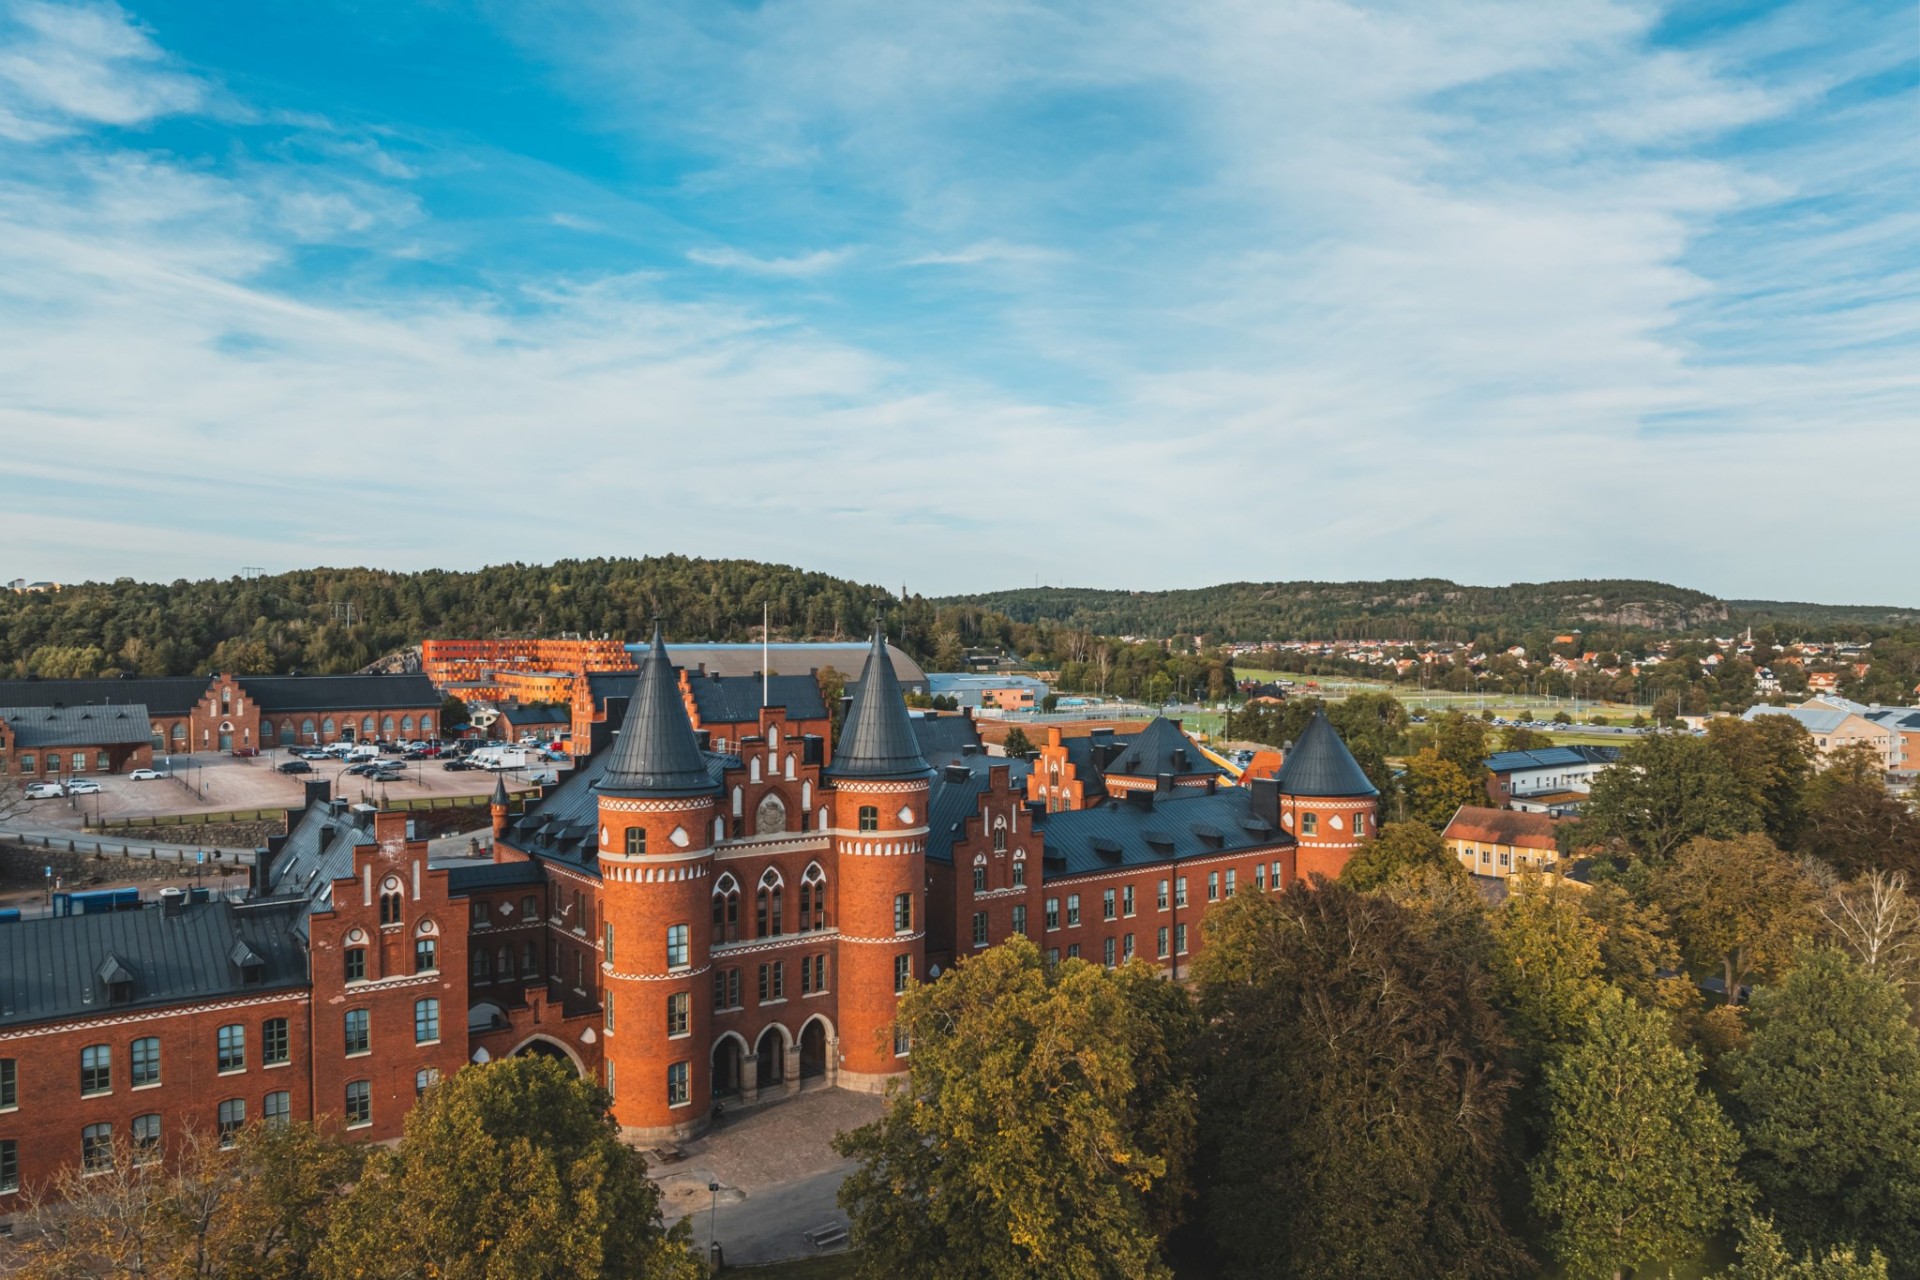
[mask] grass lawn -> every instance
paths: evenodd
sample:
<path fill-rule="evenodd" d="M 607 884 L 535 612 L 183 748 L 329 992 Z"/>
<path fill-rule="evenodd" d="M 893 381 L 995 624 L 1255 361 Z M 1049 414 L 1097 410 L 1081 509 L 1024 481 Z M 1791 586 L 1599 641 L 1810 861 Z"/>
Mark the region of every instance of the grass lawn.
<path fill-rule="evenodd" d="M 854 1254 L 849 1253 L 835 1254 L 751 1267 L 728 1267 L 720 1274 L 730 1276 L 739 1276 L 743 1280 L 851 1280 L 856 1275 Z"/>

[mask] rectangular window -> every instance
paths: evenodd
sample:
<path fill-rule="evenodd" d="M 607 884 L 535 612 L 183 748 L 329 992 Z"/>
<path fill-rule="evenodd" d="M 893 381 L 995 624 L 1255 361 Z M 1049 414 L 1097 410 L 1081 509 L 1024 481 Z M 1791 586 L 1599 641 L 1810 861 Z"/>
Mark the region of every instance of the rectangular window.
<path fill-rule="evenodd" d="M 1135 889 L 1133 885 L 1129 884 L 1122 887 L 1122 911 L 1125 916 L 1130 917 L 1134 916 L 1136 912 L 1135 901 Z"/>
<path fill-rule="evenodd" d="M 112 1135 L 110 1124 L 96 1123 L 84 1126 L 82 1136 L 82 1167 L 85 1172 L 100 1172 L 110 1169 L 113 1164 Z"/>
<path fill-rule="evenodd" d="M 987 887 L 987 868 L 983 865 L 975 865 L 972 870 L 972 882 L 974 893 L 984 892 Z"/>
<path fill-rule="evenodd" d="M 1072 959 L 1080 957 L 1081 951 L 1080 943 L 1069 944 L 1067 951 L 1067 958 Z"/>
<path fill-rule="evenodd" d="M 1102 900 L 1103 920 L 1113 920 L 1116 916 L 1116 894 L 1114 889 L 1107 889 L 1103 891 Z"/>
<path fill-rule="evenodd" d="M 776 961 L 771 964 L 773 997 L 775 1000 L 784 999 L 784 961 Z"/>
<path fill-rule="evenodd" d="M 895 957 L 895 990 L 897 995 L 905 993 L 912 976 L 912 959 L 910 955 L 900 955 Z"/>
<path fill-rule="evenodd" d="M 350 947 L 344 951 L 344 980 L 349 983 L 360 982 L 366 980 L 366 949 L 362 947 Z"/>
<path fill-rule="evenodd" d="M 686 1062 L 678 1062 L 669 1065 L 667 1073 L 667 1099 L 670 1106 L 679 1106 L 687 1104 L 690 1099 L 690 1064 Z"/>
<path fill-rule="evenodd" d="M 1026 884 L 1026 865 L 1024 859 L 1017 856 L 1012 865 L 1012 886 L 1018 888 L 1023 888 Z"/>
<path fill-rule="evenodd" d="M 1301 816 L 1301 826 L 1300 830 L 1303 837 L 1314 837 L 1317 832 L 1317 815 L 1313 813 L 1306 813 Z"/>
<path fill-rule="evenodd" d="M 614 939 L 614 925 L 610 922 L 604 922 L 603 927 L 603 958 L 606 963 L 612 964 L 615 958 Z"/>
<path fill-rule="evenodd" d="M 81 1091 L 83 1095 L 103 1094 L 111 1091 L 111 1048 L 105 1045 L 83 1047 L 81 1055 Z"/>
<path fill-rule="evenodd" d="M 814 988 L 817 993 L 827 990 L 826 966 L 826 954 L 815 955 L 813 962 L 814 970 Z"/>
<path fill-rule="evenodd" d="M 1077 927 L 1081 924 L 1080 898 L 1078 894 L 1068 895 L 1067 904 L 1067 918 L 1066 923 L 1069 928 Z"/>
<path fill-rule="evenodd" d="M 1012 931 L 1018 934 L 1025 935 L 1027 931 L 1027 908 L 1025 904 L 1015 904 L 1012 909 Z"/>
<path fill-rule="evenodd" d="M 160 1041 L 154 1037 L 145 1037 L 132 1041 L 130 1059 L 131 1082 L 135 1087 L 159 1083 L 161 1079 L 161 1062 Z"/>
<path fill-rule="evenodd" d="M 290 1091 L 274 1091 L 265 1095 L 263 1107 L 263 1117 L 266 1123 L 283 1125 L 289 1123 L 291 1118 Z"/>
<path fill-rule="evenodd" d="M 1169 881 L 1165 879 L 1158 880 L 1156 904 L 1158 910 L 1163 911 L 1167 910 L 1169 906 Z"/>
<path fill-rule="evenodd" d="M 1183 875 L 1175 879 L 1175 906 L 1181 908 L 1189 906 L 1188 897 L 1187 880 Z"/>
<path fill-rule="evenodd" d="M 347 1127 L 361 1127 L 371 1124 L 371 1093 L 370 1082 L 365 1080 L 350 1081 L 345 1088 L 345 1110 Z"/>
<path fill-rule="evenodd" d="M 666 1008 L 666 1027 L 668 1036 L 673 1037 L 688 1034 L 690 1023 L 690 997 L 688 993 L 672 993 L 667 997 Z"/>
<path fill-rule="evenodd" d="M 369 1011 L 364 1009 L 347 1010 L 344 1016 L 344 1029 L 345 1051 L 347 1055 L 366 1053 L 370 1051 L 370 1018 Z"/>
<path fill-rule="evenodd" d="M 433 937 L 416 938 L 415 947 L 415 973 L 422 973 L 437 970 L 437 939 Z"/>
<path fill-rule="evenodd" d="M 1059 902 L 1058 898 L 1046 898 L 1044 902 L 1044 921 L 1045 929 L 1049 931 L 1058 929 L 1060 923 Z"/>
<path fill-rule="evenodd" d="M 0 1140 L 0 1193 L 10 1193 L 19 1191 L 19 1174 L 18 1147 L 16 1139 Z"/>
<path fill-rule="evenodd" d="M 758 978 L 757 997 L 759 1001 L 764 1002 L 770 999 L 771 982 L 770 965 L 761 963 L 758 967 L 757 974 Z"/>
<path fill-rule="evenodd" d="M 536 895 L 525 895 L 521 901 L 521 917 L 523 921 L 530 921 L 539 919 L 538 901 Z"/>
<path fill-rule="evenodd" d="M 1103 961 L 1106 967 L 1110 968 L 1114 966 L 1116 962 L 1117 941 L 1114 937 L 1108 936 L 1103 941 Z"/>
<path fill-rule="evenodd" d="M 1219 872 L 1209 872 L 1207 876 L 1207 901 L 1212 902 L 1219 900 Z"/>
<path fill-rule="evenodd" d="M 221 1102 L 218 1107 L 217 1126 L 219 1145 L 223 1148 L 231 1148 L 235 1143 L 237 1134 L 245 1123 L 245 1102 L 241 1099 L 230 1099 Z"/>
<path fill-rule="evenodd" d="M 908 893 L 896 894 L 894 908 L 894 925 L 896 933 L 911 931 L 913 925 L 912 895 Z"/>
<path fill-rule="evenodd" d="M 1128 933 L 1123 936 L 1122 943 L 1122 953 L 1121 957 L 1122 963 L 1130 962 L 1134 956 L 1135 948 L 1135 938 L 1133 933 Z"/>
<path fill-rule="evenodd" d="M 812 957 L 802 957 L 800 962 L 801 992 L 803 996 L 812 993 L 814 989 L 813 980 Z"/>
<path fill-rule="evenodd" d="M 642 856 L 646 854 L 646 830 L 641 827 L 631 827 L 625 831 L 625 852 L 627 856 Z"/>
<path fill-rule="evenodd" d="M 1174 934 L 1175 950 L 1177 954 L 1186 954 L 1188 949 L 1187 944 L 1187 924 L 1182 923 L 1174 925 Z"/>
<path fill-rule="evenodd" d="M 1224 895 L 1229 898 L 1235 896 L 1236 890 L 1236 879 L 1237 873 L 1236 869 L 1230 868 L 1224 871 Z"/>
<path fill-rule="evenodd" d="M 1283 882 L 1282 871 L 1282 864 L 1280 860 L 1276 860 L 1272 863 L 1271 876 L 1272 887 L 1277 893 L 1282 887 Z"/>
<path fill-rule="evenodd" d="M 18 1104 L 18 1075 L 17 1060 L 10 1058 L 0 1059 L 0 1110 L 14 1109 Z"/>
<path fill-rule="evenodd" d="M 1061 957 L 1059 948 L 1048 948 L 1045 953 L 1046 962 L 1050 966 L 1058 964 Z"/>
<path fill-rule="evenodd" d="M 685 967 L 690 964 L 690 936 L 689 925 L 679 924 L 668 927 L 666 938 L 666 960 L 669 968 Z"/>
<path fill-rule="evenodd" d="M 1254 871 L 1256 889 L 1262 891 L 1266 890 L 1266 865 L 1262 863 L 1255 866 Z"/>
<path fill-rule="evenodd" d="M 217 1070 L 221 1073 L 241 1071 L 246 1067 L 244 1026 L 240 1024 L 230 1024 L 219 1027 L 217 1033 Z"/>
<path fill-rule="evenodd" d="M 894 1031 L 894 1052 L 896 1057 L 908 1056 L 910 1052 L 910 1037 L 904 1025 L 896 1024 Z"/>
<path fill-rule="evenodd" d="M 18 771 L 23 774 L 30 774 L 36 771 L 36 757 L 32 754 L 23 754 L 18 757 Z"/>
<path fill-rule="evenodd" d="M 162 1117 L 155 1112 L 135 1117 L 130 1128 L 134 1146 L 134 1159 L 137 1164 L 149 1164 L 161 1158 Z"/>
<path fill-rule="evenodd" d="M 727 1006 L 733 1008 L 739 1008 L 744 1006 L 743 993 L 743 971 L 737 967 L 727 971 Z"/>
<path fill-rule="evenodd" d="M 289 1023 L 286 1018 L 270 1018 L 263 1023 L 263 1043 L 262 1058 L 263 1064 L 270 1065 L 285 1063 L 290 1060 Z"/>
<path fill-rule="evenodd" d="M 1167 958 L 1169 954 L 1169 929 L 1165 926 L 1159 926 L 1156 932 L 1157 957 L 1163 959 Z"/>
<path fill-rule="evenodd" d="M 617 1097 L 615 1064 L 611 1061 L 607 1061 L 604 1065 L 605 1087 L 609 1098 Z"/>
<path fill-rule="evenodd" d="M 416 1044 L 434 1043 L 440 1039 L 440 1001 L 436 998 L 425 998 L 415 1002 L 415 1032 Z"/>
<path fill-rule="evenodd" d="M 488 900 L 481 899 L 474 901 L 471 905 L 471 923 L 476 926 L 487 926 L 490 922 L 490 904 Z"/>
<path fill-rule="evenodd" d="M 988 914 L 984 911 L 972 913 L 972 934 L 973 946 L 977 948 L 983 948 L 988 945 Z"/>

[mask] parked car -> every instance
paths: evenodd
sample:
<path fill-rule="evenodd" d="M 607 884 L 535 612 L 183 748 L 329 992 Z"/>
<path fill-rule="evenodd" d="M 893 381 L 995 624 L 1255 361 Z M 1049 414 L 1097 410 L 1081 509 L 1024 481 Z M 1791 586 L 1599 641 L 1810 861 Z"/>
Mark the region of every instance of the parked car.
<path fill-rule="evenodd" d="M 444 771 L 468 771 L 475 770 L 477 766 L 466 760 L 458 758 L 444 760 L 441 766 Z"/>
<path fill-rule="evenodd" d="M 376 768 L 368 776 L 369 782 L 384 783 L 396 782 L 403 780 L 404 776 L 403 772 L 397 770 Z"/>
<path fill-rule="evenodd" d="M 101 790 L 100 784 L 89 779 L 72 779 L 66 785 L 66 790 L 68 795 L 89 794 L 98 794 Z"/>
<path fill-rule="evenodd" d="M 58 798 L 65 794 L 64 788 L 59 783 L 51 782 L 35 782 L 27 785 L 24 789 L 24 794 L 27 799 L 35 799 Z"/>
<path fill-rule="evenodd" d="M 358 776 L 365 777 L 376 771 L 377 766 L 367 762 L 360 762 L 349 767 L 346 771 L 347 776 Z"/>
<path fill-rule="evenodd" d="M 138 768 L 129 772 L 126 776 L 129 780 L 138 781 L 156 780 L 165 775 L 151 768 Z"/>
<path fill-rule="evenodd" d="M 313 766 L 303 759 L 291 759 L 280 763 L 277 767 L 278 772 L 289 775 L 313 773 Z"/>
<path fill-rule="evenodd" d="M 402 758 L 406 760 L 422 760 L 428 758 L 428 753 L 422 750 L 416 748 L 408 750 L 404 753 Z"/>
<path fill-rule="evenodd" d="M 331 758 L 330 754 L 323 749 L 311 748 L 294 749 L 292 754 L 301 759 L 311 761 L 326 760 Z"/>

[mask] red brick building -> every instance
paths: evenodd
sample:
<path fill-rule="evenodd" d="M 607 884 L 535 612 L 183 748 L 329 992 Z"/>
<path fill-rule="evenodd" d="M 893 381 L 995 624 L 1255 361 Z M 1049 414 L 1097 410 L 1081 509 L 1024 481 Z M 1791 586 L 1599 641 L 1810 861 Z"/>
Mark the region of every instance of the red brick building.
<path fill-rule="evenodd" d="M 900 993 L 1018 931 L 1055 956 L 1116 964 L 1140 957 L 1182 977 L 1206 909 L 1242 891 L 1283 887 L 1313 870 L 1331 875 L 1373 824 L 1373 790 L 1324 720 L 1304 734 L 1278 778 L 1232 788 L 1168 720 L 1108 740 L 1087 774 L 1083 807 L 1053 811 L 1030 790 L 1028 762 L 989 757 L 966 717 L 911 718 L 878 631 L 836 749 L 817 692 L 675 670 L 657 636 L 622 700 L 608 699 L 600 749 L 518 817 L 496 788 L 492 864 L 435 867 L 404 817 L 328 799 L 322 782 L 260 857 L 245 901 L 173 901 L 115 914 L 0 923 L 0 1219 L 60 1166 L 105 1157 L 107 1139 L 129 1139 L 164 1151 L 187 1130 L 286 1117 L 316 1120 L 374 1140 L 396 1137 L 414 1097 L 463 1063 L 526 1053 L 554 1054 L 606 1086 L 621 1128 L 637 1141 L 665 1141 L 704 1129 L 716 1100 L 797 1092 L 805 1081 L 877 1091 L 906 1069 L 911 1049 L 893 1025 Z"/>

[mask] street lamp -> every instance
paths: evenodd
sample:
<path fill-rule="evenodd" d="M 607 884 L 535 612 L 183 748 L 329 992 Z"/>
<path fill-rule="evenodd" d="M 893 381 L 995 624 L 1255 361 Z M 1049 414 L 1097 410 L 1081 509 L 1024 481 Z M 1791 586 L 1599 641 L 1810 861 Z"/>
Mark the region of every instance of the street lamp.
<path fill-rule="evenodd" d="M 717 1195 L 719 1184 L 716 1179 L 710 1179 L 708 1186 L 711 1198 L 710 1205 L 710 1215 L 709 1244 L 710 1259 L 717 1267 L 722 1256 L 720 1245 L 716 1237 L 717 1209 Z"/>

